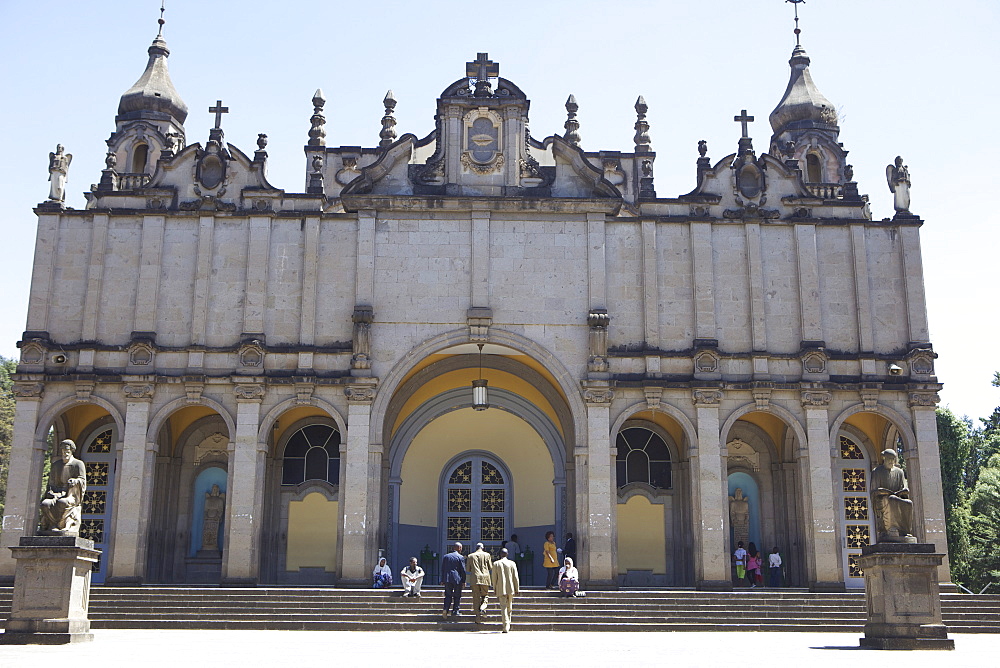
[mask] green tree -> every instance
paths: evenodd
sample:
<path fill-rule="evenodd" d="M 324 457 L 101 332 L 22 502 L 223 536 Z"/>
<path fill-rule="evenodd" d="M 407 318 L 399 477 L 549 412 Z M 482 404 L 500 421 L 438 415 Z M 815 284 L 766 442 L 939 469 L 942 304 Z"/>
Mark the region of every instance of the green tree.
<path fill-rule="evenodd" d="M 966 480 L 966 471 L 974 444 L 972 422 L 967 418 L 958 418 L 949 408 L 939 408 L 936 413 L 948 544 L 952 581 L 966 583 L 969 577 L 969 557 L 970 551 L 969 538 L 970 516 Z"/>
<path fill-rule="evenodd" d="M 969 528 L 969 554 L 968 559 L 969 583 L 977 591 L 990 583 L 1000 583 L 1000 552 L 997 548 L 1000 543 L 1000 455 L 993 455 L 981 470 L 978 481 L 969 498 L 970 515 Z"/>
<path fill-rule="evenodd" d="M 6 495 L 7 477 L 9 465 L 13 432 L 14 410 L 15 403 L 12 390 L 13 383 L 11 377 L 16 368 L 16 361 L 0 356 L 0 517 L 2 517 Z"/>

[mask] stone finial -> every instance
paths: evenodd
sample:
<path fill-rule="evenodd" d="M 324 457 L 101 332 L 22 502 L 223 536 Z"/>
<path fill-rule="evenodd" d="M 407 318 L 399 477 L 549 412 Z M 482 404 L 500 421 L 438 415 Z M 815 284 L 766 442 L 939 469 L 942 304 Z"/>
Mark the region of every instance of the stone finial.
<path fill-rule="evenodd" d="M 645 153 L 651 151 L 651 139 L 649 133 L 649 124 L 646 120 L 646 114 L 648 110 L 648 106 L 643 98 L 640 94 L 635 104 L 635 108 L 637 115 L 637 120 L 634 127 L 636 131 L 634 138 L 636 153 Z"/>
<path fill-rule="evenodd" d="M 397 102 L 391 89 L 387 92 L 383 102 L 385 109 L 385 113 L 381 121 L 382 125 L 382 129 L 380 133 L 380 139 L 379 146 L 384 148 L 392 144 L 395 140 L 397 136 L 394 128 L 397 122 L 393 115 Z"/>
<path fill-rule="evenodd" d="M 708 148 L 706 140 L 699 140 L 698 145 L 698 150 L 700 158 L 706 158 Z"/>
<path fill-rule="evenodd" d="M 566 102 L 565 106 L 567 113 L 567 119 L 564 125 L 565 130 L 564 139 L 573 146 L 579 146 L 581 139 L 579 132 L 580 123 L 576 119 L 579 106 L 574 95 L 570 94 Z"/>
<path fill-rule="evenodd" d="M 258 149 L 255 153 L 254 160 L 258 162 L 265 160 L 269 156 L 265 150 L 268 142 L 267 134 L 260 133 L 258 134 L 257 143 Z"/>
<path fill-rule="evenodd" d="M 310 120 L 311 124 L 308 143 L 309 146 L 325 146 L 325 141 L 326 133 L 324 128 L 326 120 L 322 112 L 326 102 L 326 100 L 321 89 L 317 89 L 312 99 L 314 110 Z"/>

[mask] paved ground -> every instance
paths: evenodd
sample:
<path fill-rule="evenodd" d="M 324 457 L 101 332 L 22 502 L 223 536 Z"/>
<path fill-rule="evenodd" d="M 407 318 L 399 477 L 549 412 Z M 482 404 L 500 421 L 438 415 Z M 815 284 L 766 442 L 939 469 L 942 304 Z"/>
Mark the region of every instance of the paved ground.
<path fill-rule="evenodd" d="M 996 664 L 1000 649 L 1000 635 L 952 634 L 957 643 L 955 652 L 883 652 L 858 649 L 856 634 L 792 633 L 622 633 L 516 632 L 516 628 L 506 635 L 496 632 L 380 632 L 97 630 L 94 643 L 71 646 L 0 646 L 0 668 L 36 668 L 41 665 L 126 667 L 191 666 L 239 666 L 243 668 L 290 665 L 360 666 L 389 668 L 481 664 L 521 665 L 620 666 L 730 667 L 742 665 L 827 667 L 942 666 L 984 667 Z"/>

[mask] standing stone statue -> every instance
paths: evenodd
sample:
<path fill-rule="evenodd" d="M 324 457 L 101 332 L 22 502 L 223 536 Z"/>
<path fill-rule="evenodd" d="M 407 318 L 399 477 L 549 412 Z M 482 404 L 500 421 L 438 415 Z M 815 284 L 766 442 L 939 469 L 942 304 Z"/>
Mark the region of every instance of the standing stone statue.
<path fill-rule="evenodd" d="M 224 511 L 226 494 L 221 492 L 218 484 L 213 484 L 211 492 L 207 492 L 203 516 L 202 550 L 220 552 L 219 541 L 219 531 Z"/>
<path fill-rule="evenodd" d="M 69 166 L 72 160 L 72 155 L 64 153 L 64 147 L 60 143 L 56 148 L 56 152 L 49 154 L 50 161 L 49 166 L 49 180 L 51 183 L 50 187 L 49 200 L 57 202 L 63 202 L 65 198 L 65 189 Z"/>
<path fill-rule="evenodd" d="M 871 482 L 871 498 L 876 527 L 876 543 L 915 543 L 916 539 L 912 535 L 912 501 L 908 498 L 909 492 L 904 472 L 897 464 L 898 456 L 894 450 L 888 449 L 881 452 L 881 463 L 872 471 Z"/>
<path fill-rule="evenodd" d="M 733 531 L 735 543 L 742 542 L 745 544 L 749 542 L 749 504 L 748 499 L 744 496 L 741 488 L 736 488 L 734 495 L 729 497 L 729 503 L 730 521 Z"/>
<path fill-rule="evenodd" d="M 909 213 L 910 199 L 910 188 L 911 184 L 909 172 L 907 166 L 903 164 L 903 159 L 899 156 L 897 156 L 893 165 L 886 166 L 886 175 L 890 191 L 894 194 L 894 207 L 897 212 L 905 213 Z"/>
<path fill-rule="evenodd" d="M 73 440 L 62 440 L 59 446 L 62 462 L 54 462 L 50 476 L 50 487 L 41 503 L 40 510 L 41 535 L 55 535 L 78 536 L 80 531 L 82 514 L 82 502 L 87 486 L 85 464 L 74 456 L 77 447 Z"/>

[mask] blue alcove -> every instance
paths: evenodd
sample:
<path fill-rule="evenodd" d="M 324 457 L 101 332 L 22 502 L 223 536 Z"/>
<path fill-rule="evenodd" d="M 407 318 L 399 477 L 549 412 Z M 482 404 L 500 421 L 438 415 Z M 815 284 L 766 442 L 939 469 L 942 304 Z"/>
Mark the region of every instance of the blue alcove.
<path fill-rule="evenodd" d="M 752 476 L 744 472 L 733 472 L 728 477 L 728 496 L 734 496 L 736 488 L 741 488 L 749 503 L 749 540 L 755 543 L 759 551 L 763 553 L 767 552 L 761 541 L 760 518 L 760 494 L 758 485 Z M 730 538 L 732 549 L 736 550 L 736 542 L 730 525 Z"/>
<path fill-rule="evenodd" d="M 202 547 L 202 538 L 203 520 L 206 494 L 210 492 L 213 485 L 218 485 L 221 492 L 226 493 L 227 475 L 226 470 L 219 467 L 210 467 L 200 472 L 196 478 L 194 486 L 194 500 L 191 525 L 191 543 L 189 556 L 194 557 Z M 222 546 L 225 533 L 224 520 L 220 525 L 220 544 Z"/>

